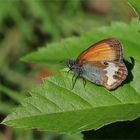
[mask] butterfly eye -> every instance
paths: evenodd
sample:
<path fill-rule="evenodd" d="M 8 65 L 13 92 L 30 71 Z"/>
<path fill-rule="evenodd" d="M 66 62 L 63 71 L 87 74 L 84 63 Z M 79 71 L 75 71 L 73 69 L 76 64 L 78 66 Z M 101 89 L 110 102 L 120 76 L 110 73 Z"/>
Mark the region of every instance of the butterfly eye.
<path fill-rule="evenodd" d="M 107 66 L 108 66 L 108 63 L 107 62 L 103 62 L 104 65 Z"/>
<path fill-rule="evenodd" d="M 115 73 L 119 75 L 121 73 L 117 71 Z"/>

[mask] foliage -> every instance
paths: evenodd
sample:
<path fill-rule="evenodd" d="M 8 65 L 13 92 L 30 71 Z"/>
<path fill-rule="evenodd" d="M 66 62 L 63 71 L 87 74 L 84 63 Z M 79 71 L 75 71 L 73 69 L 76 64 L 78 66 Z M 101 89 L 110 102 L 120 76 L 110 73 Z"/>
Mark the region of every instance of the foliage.
<path fill-rule="evenodd" d="M 88 32 L 83 35 L 84 36 L 78 37 L 74 37 L 66 39 L 62 42 L 50 44 L 43 48 L 42 48 L 35 52 L 29 54 L 22 58 L 25 61 L 40 63 L 42 62 L 50 64 L 64 64 L 60 62 L 65 62 L 69 59 L 75 59 L 78 55 L 81 52 L 89 46 L 96 42 L 105 38 L 115 38 L 117 39 L 123 44 L 124 48 L 124 54 L 127 59 L 131 56 L 135 56 L 135 58 L 139 59 L 139 44 L 138 40 L 140 36 L 139 32 L 138 31 L 140 27 L 140 25 L 138 21 L 137 20 L 133 20 L 130 24 L 121 23 L 121 22 L 112 23 L 111 26 L 107 27 L 102 27 L 93 31 Z M 134 38 L 133 39 L 130 35 L 133 34 Z M 132 46 L 136 47 L 134 48 L 136 49 L 132 49 Z M 60 55 L 55 55 L 58 54 Z"/>
<path fill-rule="evenodd" d="M 138 0 L 128 0 L 128 1 L 130 4 L 131 5 L 135 8 L 133 9 L 136 10 L 137 14 L 140 15 L 140 1 Z"/>
<path fill-rule="evenodd" d="M 6 0 L 5 2 L 1 2 L 0 5 L 0 58 L 1 56 L 0 63 L 0 84 L 5 87 L 14 92 L 16 91 L 20 96 L 25 95 L 25 91 L 31 87 L 34 84 L 36 72 L 40 69 L 43 69 L 30 64 L 26 64 L 22 62 L 19 62 L 20 57 L 28 52 L 37 48 L 49 42 L 52 42 L 61 38 L 74 35 L 79 35 L 84 32 L 89 30 L 94 27 L 95 28 L 104 24 L 109 24 L 110 18 L 114 16 L 109 13 L 109 17 L 97 16 L 93 16 L 89 13 L 84 11 L 82 7 L 84 3 L 80 0 L 73 2 L 73 0 L 67 1 L 62 1 L 58 2 L 54 0 L 50 2 L 42 0 L 36 1 L 37 2 L 27 0 L 15 1 Z M 4 91 L 0 90 L 4 94 L 0 94 L 0 100 L 1 100 L 0 104 L 4 109 L 5 101 L 12 108 L 13 104 L 12 102 L 16 103 L 19 101 L 11 99 L 12 93 L 10 96 L 6 92 L 7 90 Z M 3 101 L 3 96 L 7 99 Z M 10 102 L 8 101 L 10 97 Z M 6 104 L 5 108 L 7 108 Z"/>
<path fill-rule="evenodd" d="M 133 69 L 124 85 L 116 90 L 110 93 L 100 87 L 87 83 L 85 92 L 83 89 L 82 81 L 79 79 L 73 94 L 71 90 L 71 80 L 72 74 L 66 74 L 65 72 L 61 72 L 62 75 L 57 75 L 48 79 L 45 79 L 43 84 L 38 87 L 38 88 L 31 91 L 31 96 L 24 100 L 21 107 L 14 111 L 18 114 L 11 113 L 4 121 L 4 123 L 18 127 L 40 128 L 50 130 L 54 126 L 53 130 L 61 132 L 74 132 L 98 128 L 109 123 L 122 120 L 133 120 L 139 116 L 139 112 L 137 108 L 139 107 L 139 98 L 138 75 L 137 71 L 139 68 L 139 55 L 138 57 L 139 46 L 138 42 L 139 34 L 136 30 L 139 30 L 139 23 L 135 20 L 129 24 L 125 24 L 121 22 L 114 23 L 110 26 L 97 29 L 96 28 L 109 23 L 110 19 L 105 16 L 92 16 L 83 10 L 83 1 L 79 0 L 73 2 L 73 0 L 69 1 L 58 2 L 54 0 L 51 2 L 46 2 L 42 0 L 36 2 L 32 1 L 23 0 L 19 3 L 18 1 L 11 2 L 9 0 L 0 4 L 1 9 L 0 16 L 0 24 L 2 28 L 0 30 L 0 54 L 1 58 L 0 63 L 0 78 L 2 85 L 0 85 L 0 101 L 1 99 L 0 108 L 0 112 L 4 114 L 11 112 L 14 106 L 21 101 L 25 94 L 24 90 L 25 90 L 32 85 L 34 79 L 32 77 L 34 73 L 35 69 L 34 65 L 29 65 L 17 62 L 20 56 L 43 45 L 49 42 L 53 42 L 61 38 L 86 33 L 80 37 L 65 39 L 57 43 L 50 44 L 36 52 L 28 55 L 24 57 L 24 60 L 32 62 L 43 63 L 47 64 L 50 69 L 56 72 L 56 65 L 59 66 L 64 67 L 64 62 L 68 59 L 73 59 L 84 49 L 92 43 L 109 36 L 111 37 L 115 37 L 123 43 L 125 50 L 125 59 L 127 60 L 128 68 Z M 82 135 L 77 135 L 73 136 L 52 134 L 48 132 L 46 133 L 42 133 L 40 139 L 48 139 L 52 140 L 55 136 L 61 139 L 82 139 Z M 34 131 L 27 131 L 24 136 L 25 139 L 33 139 Z M 125 14 L 119 10 L 122 14 L 114 14 L 118 16 L 111 15 L 112 20 L 116 20 L 121 15 Z M 38 118 L 46 119 L 50 117 L 50 119 L 57 118 L 54 120 L 47 121 L 35 120 Z M 90 120 L 96 121 L 99 114 L 100 121 L 98 118 L 97 124 L 92 124 Z M 72 125 L 71 121 L 77 123 L 70 128 L 69 124 Z M 89 113 L 89 109 L 93 110 L 89 116 L 84 113 Z M 134 59 L 136 63 L 130 64 L 130 60 Z M 109 116 L 113 112 L 115 113 L 110 120 Z M 127 34 L 134 34 L 134 38 L 132 38 Z M 105 114 L 105 118 L 101 118 L 102 113 Z M 131 109 L 124 112 L 123 108 Z M 122 110 L 122 114 L 119 116 L 118 112 Z M 34 120 L 36 127 L 31 124 Z M 134 51 L 130 46 L 135 46 Z M 95 114 L 95 118 L 91 117 L 92 114 Z M 66 122 L 64 127 L 61 122 Z M 110 110 L 113 111 L 108 114 L 106 113 Z M 138 5 L 133 2 L 134 7 Z M 91 93 L 90 89 L 96 91 Z M 59 124 L 55 125 L 55 120 Z M 99 92 L 100 93 L 96 95 L 95 92 Z M 30 110 L 29 114 L 27 116 L 28 110 Z M 42 128 L 42 127 L 45 121 L 45 126 Z M 59 52 L 59 56 L 55 55 Z M 46 109 L 44 105 L 48 105 Z M 129 114 L 131 110 L 133 114 Z M 62 114 L 62 118 L 58 116 Z M 80 122 L 80 118 L 84 122 Z M 118 0 L 115 6 L 117 7 Z M 87 31 L 92 29 L 92 31 L 88 32 Z M 46 93 L 45 89 L 49 90 Z M 100 112 L 100 109 L 105 111 Z M 98 115 L 94 112 L 99 112 Z M 80 129 L 76 129 L 79 127 L 82 126 Z M 79 117 L 80 114 L 84 115 Z M 16 135 L 20 134 L 19 131 Z M 72 53 L 71 50 L 75 50 Z M 84 121 L 83 118 L 85 114 Z"/>
<path fill-rule="evenodd" d="M 78 54 L 85 46 L 89 46 L 93 40 L 100 40 L 109 36 L 114 37 L 121 41 L 124 46 L 124 51 L 125 59 L 131 63 L 129 57 L 133 57 L 135 64 L 128 65 L 129 75 L 127 80 L 124 85 L 120 87 L 114 91 L 110 92 L 101 87 L 98 87 L 88 82 L 85 88 L 83 85 L 82 80 L 78 80 L 74 90 L 71 90 L 71 80 L 72 76 L 67 74 L 64 72 L 54 77 L 49 78 L 44 80 L 44 83 L 38 87 L 38 88 L 31 92 L 32 97 L 25 99 L 21 106 L 14 112 L 5 119 L 3 123 L 17 127 L 38 128 L 38 129 L 51 130 L 62 132 L 68 132 L 72 133 L 74 132 L 95 129 L 95 130 L 107 124 L 117 121 L 131 120 L 135 119 L 140 116 L 139 106 L 140 102 L 140 89 L 138 84 L 139 75 L 138 71 L 140 68 L 140 60 L 139 56 L 140 46 L 138 40 L 140 36 L 138 32 L 140 25 L 135 19 L 133 22 L 128 25 L 123 23 L 113 23 L 111 27 L 105 27 L 101 28 L 96 31 L 92 31 L 84 35 L 79 38 L 72 38 L 67 41 L 67 44 L 72 50 L 76 50 L 70 53 L 74 56 Z M 34 59 L 34 57 L 39 58 L 39 61 L 46 59 L 46 62 L 55 62 L 66 59 L 62 47 L 58 47 L 62 44 L 53 44 L 49 47 L 44 48 L 40 51 L 32 54 L 26 57 Z M 128 34 L 133 34 L 133 38 L 128 36 Z M 135 49 L 132 49 L 132 46 L 135 46 Z M 50 52 L 53 47 L 53 53 Z M 62 54 L 58 56 L 54 54 Z M 98 35 L 93 38 L 93 35 Z M 77 46 L 75 49 L 71 48 Z M 133 67 L 132 73 L 130 72 Z M 79 47 L 78 44 L 82 44 Z"/>
<path fill-rule="evenodd" d="M 75 17 L 75 19 L 70 26 L 68 20 L 68 13 L 71 18 L 74 16 L 70 16 L 70 8 L 77 10 L 80 14 L 84 21 L 85 13 L 82 14 L 82 8 L 80 11 L 81 0 L 77 1 L 77 3 L 73 3 L 73 1 L 69 2 L 57 2 L 54 0 L 48 3 L 43 0 L 37 1 L 27 1 L 29 0 L 13 1 L 7 0 L 0 3 L 0 121 L 8 114 L 14 110 L 12 109 L 20 103 L 18 102 L 25 97 L 26 92 L 32 85 L 36 80 L 37 75 L 38 71 L 42 70 L 42 67 L 37 67 L 33 65 L 23 63 L 19 61 L 19 58 L 26 53 L 32 50 L 34 50 L 41 45 L 56 40 L 61 37 L 61 35 L 65 36 L 69 36 L 75 33 L 80 34 L 83 28 L 79 26 L 79 29 L 75 28 L 77 23 L 82 25 L 83 21 Z M 21 139 L 21 135 L 25 139 L 31 140 L 35 134 L 31 131 L 27 131 L 21 130 L 21 132 L 16 132 L 16 130 L 10 129 L 1 125 L 0 127 L 0 131 L 5 132 L 5 134 L 0 134 L 0 139 L 4 139 L 1 135 L 7 136 L 7 134 L 15 135 L 14 139 Z M 92 20 L 87 17 L 87 24 L 91 26 L 91 24 L 96 26 L 101 24 L 98 21 L 93 24 Z M 46 136 L 49 136 L 49 133 L 46 134 L 42 133 L 40 139 L 53 139 L 53 136 L 49 138 Z M 61 16 L 56 16 L 60 13 L 58 11 L 63 5 L 67 8 L 63 8 Z M 56 22 L 55 20 L 60 20 L 64 24 L 60 24 L 60 22 Z M 68 27 L 64 29 L 64 25 Z M 57 19 L 54 17 L 58 17 Z"/>

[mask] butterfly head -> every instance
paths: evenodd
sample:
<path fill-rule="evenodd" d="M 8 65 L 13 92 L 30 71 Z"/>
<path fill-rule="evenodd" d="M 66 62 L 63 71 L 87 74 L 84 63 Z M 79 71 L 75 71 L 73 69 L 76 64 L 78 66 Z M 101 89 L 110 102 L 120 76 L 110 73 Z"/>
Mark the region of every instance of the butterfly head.
<path fill-rule="evenodd" d="M 69 60 L 67 63 L 67 65 L 70 69 L 71 70 L 72 70 L 74 66 L 76 63 L 77 62 L 73 60 Z"/>
<path fill-rule="evenodd" d="M 81 67 L 76 63 L 77 62 L 73 60 L 69 60 L 67 63 L 67 67 L 68 66 L 70 70 L 79 75 L 82 73 L 82 67 Z"/>

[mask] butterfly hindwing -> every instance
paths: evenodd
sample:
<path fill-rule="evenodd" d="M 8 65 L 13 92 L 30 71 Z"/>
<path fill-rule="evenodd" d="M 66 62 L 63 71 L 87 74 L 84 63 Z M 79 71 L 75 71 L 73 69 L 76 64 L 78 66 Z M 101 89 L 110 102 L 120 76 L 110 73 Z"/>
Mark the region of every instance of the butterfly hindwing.
<path fill-rule="evenodd" d="M 119 86 L 122 82 L 123 81 L 126 79 L 128 73 L 127 72 L 126 66 L 125 66 L 123 62 L 109 61 L 111 62 L 107 62 L 108 64 L 108 66 L 104 69 L 103 70 L 104 72 L 101 79 L 101 85 L 102 85 L 109 90 L 114 89 Z"/>

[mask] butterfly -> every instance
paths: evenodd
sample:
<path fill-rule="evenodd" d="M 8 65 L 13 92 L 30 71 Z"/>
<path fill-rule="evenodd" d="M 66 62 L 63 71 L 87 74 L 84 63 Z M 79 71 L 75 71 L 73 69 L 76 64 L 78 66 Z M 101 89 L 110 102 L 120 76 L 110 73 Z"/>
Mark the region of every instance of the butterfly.
<path fill-rule="evenodd" d="M 96 43 L 96 44 L 91 45 L 89 48 L 84 51 L 78 56 L 76 60 L 69 60 L 67 63 L 67 65 L 71 71 L 72 71 L 76 74 L 77 78 L 80 77 L 98 85 L 100 85 L 104 87 L 109 90 L 112 90 L 118 87 L 126 78 L 128 74 L 128 71 L 123 61 L 122 44 L 121 46 L 120 42 L 115 39 L 111 38 L 109 38 Z"/>

